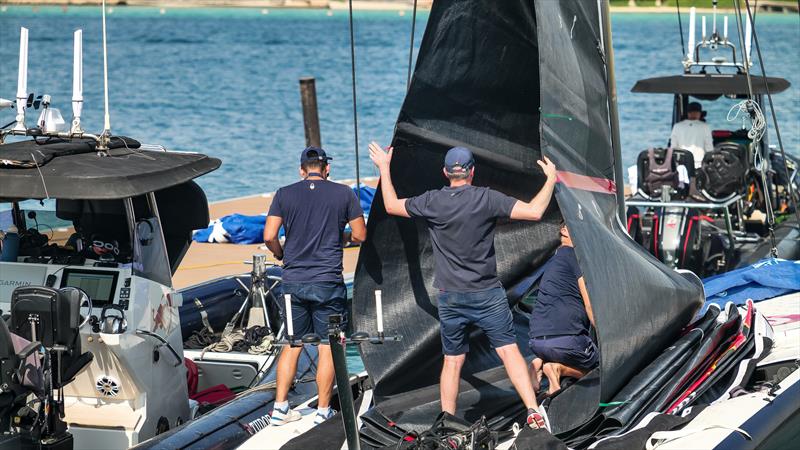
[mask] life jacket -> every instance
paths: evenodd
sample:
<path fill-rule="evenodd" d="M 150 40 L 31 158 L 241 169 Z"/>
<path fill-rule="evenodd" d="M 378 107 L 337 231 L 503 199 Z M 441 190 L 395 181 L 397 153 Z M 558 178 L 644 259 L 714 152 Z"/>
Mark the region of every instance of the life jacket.
<path fill-rule="evenodd" d="M 661 195 L 662 187 L 666 185 L 672 188 L 677 188 L 679 181 L 679 176 L 673 158 L 673 150 L 670 146 L 666 151 L 665 157 L 661 163 L 657 162 L 654 148 L 648 149 L 648 170 L 644 180 L 650 196 L 656 197 Z"/>

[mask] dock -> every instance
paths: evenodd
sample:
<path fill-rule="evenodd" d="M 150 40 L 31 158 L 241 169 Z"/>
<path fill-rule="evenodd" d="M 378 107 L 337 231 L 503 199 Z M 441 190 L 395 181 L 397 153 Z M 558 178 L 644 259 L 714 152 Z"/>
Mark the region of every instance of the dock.
<path fill-rule="evenodd" d="M 188 251 L 173 277 L 173 284 L 176 289 L 180 289 L 214 279 L 227 276 L 249 272 L 251 266 L 247 263 L 251 261 L 254 254 L 266 254 L 269 263 L 278 263 L 263 244 L 255 244 L 247 245 L 223 243 L 208 243 L 192 242 Z M 211 220 L 218 219 L 226 215 L 237 213 L 247 215 L 255 215 L 266 214 L 271 203 L 274 193 L 264 193 L 209 203 L 209 211 Z M 359 251 L 358 246 L 344 248 L 344 273 L 354 273 Z M 371 177 L 362 179 L 362 183 L 372 187 L 377 186 L 378 178 Z M 349 185 L 355 184 L 355 180 L 343 180 L 338 182 Z"/>

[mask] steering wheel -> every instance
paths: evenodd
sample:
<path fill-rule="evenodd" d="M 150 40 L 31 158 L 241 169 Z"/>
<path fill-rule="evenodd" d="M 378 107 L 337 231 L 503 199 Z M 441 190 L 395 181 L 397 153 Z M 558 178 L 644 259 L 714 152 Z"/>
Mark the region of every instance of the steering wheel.
<path fill-rule="evenodd" d="M 89 295 L 83 290 L 79 288 L 75 287 L 68 286 L 61 289 L 66 290 L 68 289 L 75 290 L 79 292 L 81 296 L 81 300 L 80 304 L 81 316 L 85 318 L 83 320 L 78 327 L 78 329 L 81 329 L 89 322 L 92 315 L 93 308 L 91 299 Z M 84 316 L 83 312 L 84 308 L 88 308 L 87 312 Z"/>

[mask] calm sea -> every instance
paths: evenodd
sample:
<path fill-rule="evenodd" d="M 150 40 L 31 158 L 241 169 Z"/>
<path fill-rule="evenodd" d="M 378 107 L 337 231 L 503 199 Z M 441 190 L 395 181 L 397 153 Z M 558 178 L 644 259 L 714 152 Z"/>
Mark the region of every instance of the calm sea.
<path fill-rule="evenodd" d="M 108 15 L 109 76 L 112 132 L 132 136 L 145 142 L 162 144 L 169 148 L 203 152 L 223 159 L 222 169 L 200 179 L 211 201 L 271 190 L 296 179 L 297 154 L 304 146 L 298 79 L 304 76 L 316 76 L 323 145 L 335 158 L 333 169 L 335 178 L 354 178 L 355 170 L 348 22 L 347 11 L 297 10 L 221 9 L 160 9 L 116 7 Z M 72 30 L 84 28 L 84 123 L 89 131 L 102 128 L 102 82 L 99 7 L 25 7 L 1 6 L 0 15 L 0 97 L 14 98 L 16 87 L 19 26 L 30 28 L 29 91 L 51 94 L 67 119 L 71 114 Z M 619 14 L 613 16 L 613 26 L 623 150 L 625 165 L 632 164 L 637 153 L 649 146 L 665 144 L 670 130 L 671 96 L 629 93 L 632 86 L 640 78 L 680 73 L 681 48 L 676 15 L 664 14 Z M 356 12 L 355 21 L 361 176 L 375 175 L 365 151 L 368 140 L 388 143 L 405 92 L 411 22 L 410 12 L 402 17 L 396 12 Z M 785 145 L 795 155 L 800 144 L 800 51 L 800 22 L 795 15 L 759 15 L 757 26 L 769 75 L 788 78 L 794 87 L 774 98 Z M 707 104 L 710 122 L 717 127 L 736 128 L 725 119 L 730 100 Z M 415 44 L 419 45 L 428 14 L 420 13 Z M 12 111 L 0 111 L 0 123 L 14 120 Z"/>
<path fill-rule="evenodd" d="M 117 7 L 108 11 L 109 76 L 112 131 L 150 143 L 160 143 L 171 149 L 199 151 L 223 159 L 222 168 L 200 179 L 211 201 L 273 190 L 296 179 L 297 155 L 304 145 L 298 78 L 316 76 L 323 145 L 335 158 L 333 168 L 335 178 L 355 178 L 348 14 L 342 11 L 290 10 L 220 9 L 158 9 Z M 102 128 L 102 63 L 99 7 L 22 7 L 0 6 L 0 97 L 13 98 L 16 91 L 19 26 L 30 28 L 28 91 L 50 94 L 67 119 L 71 116 L 72 30 L 84 29 L 84 126 L 91 131 Z M 626 165 L 632 164 L 638 152 L 650 146 L 665 144 L 670 131 L 671 95 L 633 95 L 629 91 L 637 79 L 679 73 L 681 52 L 677 21 L 674 15 L 619 14 L 613 17 L 623 154 Z M 359 134 L 362 176 L 376 175 L 365 152 L 369 139 L 388 144 L 405 93 L 411 23 L 410 13 L 402 17 L 396 12 L 356 12 L 355 17 Z M 794 87 L 774 98 L 786 149 L 796 154 L 800 141 L 800 51 L 800 24 L 796 16 L 762 15 L 756 20 L 769 75 L 788 78 Z M 717 128 L 735 128 L 724 120 L 731 101 L 708 105 L 710 122 Z M 419 45 L 428 14 L 419 14 L 415 45 Z M 350 367 L 355 371 L 362 368 L 359 358 L 351 350 Z M 0 112 L 1 124 L 14 120 L 12 111 Z"/>

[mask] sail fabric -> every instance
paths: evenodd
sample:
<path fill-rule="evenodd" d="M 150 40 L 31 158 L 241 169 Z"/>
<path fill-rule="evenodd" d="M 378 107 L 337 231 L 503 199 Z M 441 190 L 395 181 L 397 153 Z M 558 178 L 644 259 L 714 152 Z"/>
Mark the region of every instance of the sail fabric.
<path fill-rule="evenodd" d="M 431 11 L 410 88 L 400 112 L 392 144 L 395 150 L 391 170 L 395 188 L 401 199 L 446 185 L 442 170 L 444 153 L 453 145 L 470 147 L 476 157 L 475 183 L 527 201 L 541 188 L 545 178 L 535 162 L 546 154 L 560 169 L 556 197 L 541 222 L 510 221 L 498 224 L 495 240 L 499 276 L 515 305 L 526 292 L 515 287 L 530 286 L 530 278 L 559 245 L 558 224 L 562 216 L 569 226 L 593 305 L 601 357 L 600 367 L 557 396 L 550 406 L 550 420 L 556 433 L 579 427 L 594 415 L 601 401 L 608 401 L 639 371 L 674 341 L 702 304 L 702 287 L 699 281 L 668 270 L 630 239 L 617 219 L 604 58 L 597 2 L 436 0 Z M 402 335 L 402 342 L 360 346 L 364 365 L 374 384 L 377 412 L 405 429 L 426 430 L 440 410 L 438 384 L 442 358 L 433 275 L 432 249 L 424 221 L 387 216 L 379 191 L 368 223 L 368 241 L 362 246 L 355 278 L 353 321 L 355 330 L 373 330 L 376 318 L 374 290 L 382 290 L 385 331 Z M 498 358 L 480 331 L 473 330 L 462 382 L 458 414 L 471 422 L 484 415 L 498 428 L 516 419 L 525 411 Z M 513 306 L 519 346 L 527 354 L 527 313 L 518 306 Z"/>

